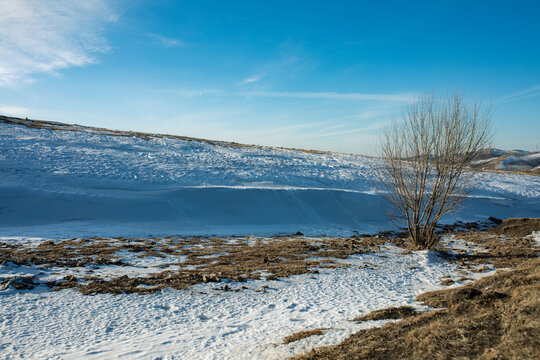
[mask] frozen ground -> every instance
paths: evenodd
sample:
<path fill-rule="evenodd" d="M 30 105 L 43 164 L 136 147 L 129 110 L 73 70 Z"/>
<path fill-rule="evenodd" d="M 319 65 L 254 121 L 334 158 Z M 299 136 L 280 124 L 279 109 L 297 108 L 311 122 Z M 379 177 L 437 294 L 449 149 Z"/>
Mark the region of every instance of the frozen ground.
<path fill-rule="evenodd" d="M 244 234 L 268 235 L 301 231 L 308 235 L 331 235 L 372 232 L 393 227 L 386 217 L 386 206 L 374 193 L 372 169 L 378 162 L 366 157 L 336 154 L 318 154 L 271 148 L 230 147 L 170 138 L 119 137 L 82 131 L 55 131 L 0 124 L 0 242 L 34 243 L 49 239 L 89 236 L 149 236 L 203 234 L 237 235 Z M 361 327 L 381 324 L 372 322 L 358 324 L 347 320 L 385 306 L 410 304 L 418 293 L 437 288 L 444 275 L 452 274 L 455 268 L 432 253 L 423 251 L 402 255 L 403 250 L 389 245 L 385 250 L 371 254 L 355 255 L 345 260 L 353 265 L 347 268 L 323 269 L 319 275 L 304 274 L 274 281 L 254 280 L 243 283 L 248 289 L 226 292 L 216 289 L 223 284 L 199 284 L 187 290 L 166 290 L 150 295 L 83 295 L 73 290 L 49 292 L 44 285 L 25 292 L 10 288 L 0 292 L 0 357 L 50 359 L 108 358 L 145 359 L 273 359 L 303 352 L 313 347 L 338 342 Z M 479 173 L 474 177 L 474 188 L 462 211 L 447 220 L 482 220 L 488 217 L 540 216 L 540 177 L 503 174 Z M 5 263 L 0 265 L 0 277 L 32 274 L 45 279 L 63 276 L 62 270 L 22 266 Z M 294 332 L 317 327 L 328 328 L 322 336 L 316 336 L 286 345 L 281 344 L 284 337 Z M 134 272 L 147 273 L 156 263 L 149 259 L 143 263 L 134 263 Z M 110 267 L 95 269 L 105 276 L 112 276 Z M 454 240 L 457 249 L 464 244 Z M 231 284 L 233 291 L 241 285 Z M 365 267 L 366 262 L 377 265 Z"/>
<path fill-rule="evenodd" d="M 316 346 L 335 344 L 360 328 L 383 324 L 379 322 L 356 323 L 348 320 L 375 309 L 412 303 L 418 293 L 439 288 L 443 275 L 452 274 L 455 266 L 443 261 L 434 252 L 420 251 L 402 256 L 403 249 L 390 245 L 380 252 L 352 256 L 343 262 L 352 264 L 350 268 L 322 269 L 319 275 L 305 274 L 273 281 L 257 280 L 230 285 L 233 290 L 243 285 L 246 289 L 226 292 L 218 289 L 219 283 L 197 285 L 187 290 L 167 290 L 151 295 L 118 295 L 102 294 L 86 296 L 72 290 L 49 292 L 44 285 L 29 291 L 18 291 L 12 288 L 0 292 L 0 354 L 6 358 L 73 359 L 85 358 L 92 359 L 277 359 L 304 352 Z M 320 336 L 315 336 L 285 345 L 283 339 L 294 332 L 318 327 L 329 328 Z M 0 277 L 22 274 L 36 273 L 35 269 L 4 264 L 0 268 Z M 42 269 L 45 279 L 59 273 L 58 269 Z"/>
<path fill-rule="evenodd" d="M 361 156 L 337 154 L 319 154 L 272 148 L 234 147 L 170 138 L 152 138 L 124 137 L 86 131 L 57 131 L 0 123 L 0 236 L 31 236 L 58 238 L 98 235 L 109 236 L 157 236 L 174 234 L 267 235 L 300 231 L 310 235 L 347 235 L 354 231 L 364 233 L 387 230 L 393 226 L 387 219 L 387 206 L 374 192 L 372 167 L 378 166 L 377 160 Z M 507 174 L 479 173 L 475 176 L 473 190 L 461 212 L 446 220 L 450 222 L 457 220 L 471 221 L 494 217 L 540 216 L 540 177 Z"/>

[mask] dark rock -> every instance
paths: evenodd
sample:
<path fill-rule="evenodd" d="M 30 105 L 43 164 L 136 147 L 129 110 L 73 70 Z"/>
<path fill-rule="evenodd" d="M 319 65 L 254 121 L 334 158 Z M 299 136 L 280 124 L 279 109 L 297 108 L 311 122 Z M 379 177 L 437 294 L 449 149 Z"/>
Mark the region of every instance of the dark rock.
<path fill-rule="evenodd" d="M 76 282 L 77 280 L 77 278 L 73 275 L 67 275 L 69 276 L 65 276 L 64 279 L 67 282 Z"/>
<path fill-rule="evenodd" d="M 502 223 L 504 221 L 502 220 L 492 216 L 491 216 L 487 219 L 494 223 L 498 225 Z"/>
<path fill-rule="evenodd" d="M 30 290 L 36 287 L 34 286 L 40 284 L 35 282 L 34 283 L 34 278 L 30 276 L 31 277 L 28 276 L 24 277 L 16 277 L 5 279 L 4 280 L 0 282 L 0 290 L 5 290 L 9 288 L 11 286 L 16 289 L 19 290 Z"/>

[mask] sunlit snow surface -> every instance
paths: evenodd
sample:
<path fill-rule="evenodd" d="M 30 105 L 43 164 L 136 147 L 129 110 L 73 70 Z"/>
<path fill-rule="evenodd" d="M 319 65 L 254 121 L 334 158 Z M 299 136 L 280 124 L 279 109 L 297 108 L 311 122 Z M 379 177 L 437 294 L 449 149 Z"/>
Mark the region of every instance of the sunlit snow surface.
<path fill-rule="evenodd" d="M 300 231 L 310 235 L 349 235 L 354 230 L 364 233 L 386 230 L 395 225 L 388 221 L 388 206 L 376 195 L 372 168 L 380 163 L 375 159 L 353 155 L 320 154 L 268 148 L 218 146 L 207 143 L 169 138 L 152 138 L 148 140 L 135 137 L 112 136 L 81 131 L 56 131 L 0 124 L 0 236 L 32 236 L 58 238 L 99 235 L 107 236 L 192 235 L 268 235 Z M 470 221 L 494 217 L 540 216 L 540 177 L 503 174 L 480 173 L 475 176 L 472 194 L 464 203 L 463 211 L 446 219 Z"/>
<path fill-rule="evenodd" d="M 344 235 L 390 229 L 395 225 L 388 221 L 386 205 L 374 194 L 372 167 L 379 163 L 375 160 L 354 155 L 318 154 L 276 149 L 226 147 L 167 138 L 144 139 L 78 132 L 63 132 L 0 124 L 0 242 L 36 243 L 48 239 L 89 236 L 149 236 L 204 234 L 237 235 L 245 234 L 268 235 L 301 231 L 308 235 Z M 243 283 L 248 289 L 226 292 L 216 289 L 221 284 L 201 284 L 184 291 L 168 290 L 151 295 L 107 295 L 84 296 L 73 290 L 50 292 L 43 286 L 28 291 L 0 290 L 0 357 L 47 359 L 111 358 L 172 359 L 274 359 L 301 353 L 316 346 L 335 344 L 362 327 L 377 325 L 381 322 L 355 323 L 347 320 L 381 307 L 411 304 L 418 293 L 437 288 L 444 275 L 453 273 L 454 266 L 437 257 L 435 253 L 422 251 L 401 255 L 402 250 L 389 245 L 386 250 L 370 254 L 355 255 L 346 260 L 352 267 L 322 270 L 318 275 L 306 274 L 273 281 L 256 280 Z M 538 177 L 480 173 L 475 175 L 473 190 L 462 211 L 447 220 L 483 220 L 489 217 L 540 216 L 540 181 Z M 315 336 L 287 345 L 281 344 L 284 337 L 294 332 L 317 327 L 328 328 L 323 336 Z M 18 267 L 8 263 L 0 265 L 0 276 L 30 273 L 36 268 Z M 151 263 L 135 263 L 142 273 Z M 376 269 L 363 266 L 366 262 L 379 265 Z M 233 290 L 241 285 L 231 284 Z"/>
<path fill-rule="evenodd" d="M 348 320 L 375 309 L 412 303 L 416 295 L 422 292 L 439 288 L 443 276 L 453 272 L 455 266 L 445 262 L 432 252 L 420 251 L 402 256 L 403 249 L 389 245 L 385 250 L 371 254 L 354 255 L 343 261 L 352 264 L 350 268 L 322 269 L 319 275 L 306 274 L 273 281 L 257 280 L 239 284 L 229 284 L 233 290 L 244 286 L 248 289 L 227 292 L 217 289 L 221 284 L 201 284 L 184 291 L 168 290 L 152 295 L 102 295 L 85 296 L 73 290 L 47 292 L 45 287 L 23 292 L 12 289 L 0 292 L 0 353 L 10 358 L 110 359 L 114 358 L 145 359 L 165 358 L 171 359 L 275 359 L 301 353 L 314 347 L 337 343 L 359 329 L 383 324 L 379 322 L 356 323 Z M 284 338 L 297 331 L 319 327 L 328 328 L 322 336 L 316 336 L 286 345 L 282 344 Z M 0 269 L 0 275 L 4 275 L 9 266 L 4 264 Z M 365 262 L 371 263 L 373 267 L 364 267 Z M 255 292 L 265 287 L 265 292 Z"/>

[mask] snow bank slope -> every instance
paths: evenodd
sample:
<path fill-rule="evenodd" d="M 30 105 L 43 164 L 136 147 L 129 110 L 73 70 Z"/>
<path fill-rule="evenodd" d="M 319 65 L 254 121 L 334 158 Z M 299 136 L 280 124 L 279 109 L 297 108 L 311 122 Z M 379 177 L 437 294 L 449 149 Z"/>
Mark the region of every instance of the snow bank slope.
<path fill-rule="evenodd" d="M 378 164 L 376 160 L 361 156 L 338 154 L 320 154 L 273 148 L 241 147 L 163 137 L 115 136 L 79 128 L 74 131 L 60 131 L 0 123 L 0 231 L 3 236 L 26 236 L 63 237 L 87 235 L 234 234 L 268 234 L 300 231 L 312 235 L 375 231 L 390 228 L 386 215 L 386 206 L 374 193 L 372 168 Z M 540 178 L 531 176 L 505 175 L 482 173 L 475 178 L 475 189 L 459 218 L 470 220 L 492 216 L 540 216 Z"/>

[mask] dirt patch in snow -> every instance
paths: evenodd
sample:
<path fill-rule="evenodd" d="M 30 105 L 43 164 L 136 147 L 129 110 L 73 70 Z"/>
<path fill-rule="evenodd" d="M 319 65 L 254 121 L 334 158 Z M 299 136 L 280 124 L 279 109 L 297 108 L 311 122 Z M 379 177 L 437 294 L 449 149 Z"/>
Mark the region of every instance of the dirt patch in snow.
<path fill-rule="evenodd" d="M 516 266 L 524 261 L 538 257 L 540 250 L 536 245 L 534 239 L 529 235 L 536 231 L 540 230 L 540 219 L 536 218 L 511 218 L 503 221 L 498 226 L 482 231 L 462 231 L 455 233 L 455 238 L 465 241 L 466 249 L 453 250 L 458 254 L 450 253 L 449 249 L 443 245 L 439 247 L 440 252 L 450 261 L 457 262 L 465 273 L 460 273 L 467 276 L 467 272 L 482 272 L 490 269 L 484 264 L 489 264 L 496 268 L 508 268 Z"/>
<path fill-rule="evenodd" d="M 41 268 L 54 267 L 67 268 L 83 268 L 84 275 L 75 276 L 71 274 L 58 281 L 50 281 L 46 284 L 55 289 L 75 288 L 84 294 L 111 293 L 115 294 L 126 293 L 149 294 L 166 288 L 183 289 L 198 283 L 219 282 L 241 282 L 251 279 L 259 279 L 274 280 L 278 278 L 307 273 L 317 274 L 320 268 L 333 268 L 350 266 L 336 259 L 344 259 L 353 254 L 377 252 L 389 240 L 385 237 L 323 238 L 312 239 L 293 236 L 293 237 L 259 238 L 186 238 L 173 237 L 162 239 L 138 239 L 116 238 L 73 239 L 59 242 L 50 241 L 44 242 L 37 246 L 14 245 L 5 243 L 0 245 L 0 262 L 10 262 L 17 265 L 37 266 Z M 118 267 L 131 266 L 131 262 L 145 258 L 157 258 L 158 262 L 153 273 L 141 276 L 126 275 L 109 278 L 93 274 L 95 269 L 114 266 Z M 177 266 L 179 270 L 160 270 L 160 267 Z M 229 290 L 229 286 L 224 286 L 222 290 Z M 164 260 L 159 263 L 159 257 Z"/>
<path fill-rule="evenodd" d="M 530 234 L 534 231 L 540 230 L 540 218 L 511 218 L 505 220 L 499 225 L 488 231 L 488 233 L 513 237 L 523 237 Z"/>
<path fill-rule="evenodd" d="M 265 279 L 270 280 L 307 273 L 316 274 L 323 268 L 346 267 L 350 265 L 337 259 L 345 259 L 351 255 L 379 251 L 388 241 L 405 248 L 405 240 L 390 234 L 372 236 L 360 236 L 348 238 L 310 238 L 299 236 L 288 236 L 268 238 L 239 237 L 225 238 L 197 238 L 174 237 L 145 239 L 121 238 L 98 238 L 43 242 L 37 246 L 9 243 L 0 243 L 0 262 L 35 267 L 39 272 L 52 267 L 59 276 L 43 282 L 53 289 L 75 288 L 84 294 L 111 293 L 115 294 L 128 293 L 150 294 L 166 288 L 184 289 L 199 283 L 222 282 L 222 290 L 232 290 L 228 283 L 241 283 L 247 280 Z M 455 237 L 466 244 L 465 248 L 451 249 L 441 245 L 438 250 L 449 261 L 457 263 L 460 271 L 444 280 L 447 285 L 467 279 L 474 273 L 484 272 L 494 267 L 510 267 L 538 256 L 540 249 L 533 238 L 524 235 L 540 230 L 540 219 L 508 219 L 492 229 L 484 230 L 456 231 Z M 36 276 L 28 288 L 39 285 L 39 280 Z M 18 283 L 7 278 L 2 280 L 15 287 Z M 146 267 L 145 271 L 139 272 L 139 267 Z M 365 267 L 376 268 L 366 262 Z M 479 226 L 468 226 L 473 230 Z"/>

